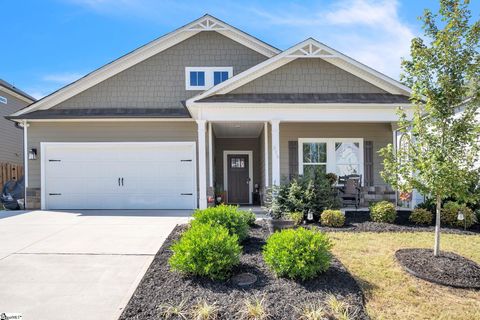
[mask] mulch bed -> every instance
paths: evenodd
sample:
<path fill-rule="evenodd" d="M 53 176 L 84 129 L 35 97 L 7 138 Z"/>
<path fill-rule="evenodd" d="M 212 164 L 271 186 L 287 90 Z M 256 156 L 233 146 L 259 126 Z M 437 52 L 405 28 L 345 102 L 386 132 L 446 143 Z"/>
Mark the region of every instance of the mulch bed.
<path fill-rule="evenodd" d="M 234 271 L 234 275 L 246 272 L 252 273 L 258 277 L 258 281 L 250 287 L 243 288 L 238 286 L 229 280 L 224 282 L 195 277 L 185 277 L 177 273 L 171 272 L 168 265 L 168 260 L 172 253 L 169 249 L 173 242 L 178 239 L 186 226 L 177 226 L 163 244 L 121 316 L 120 319 L 161 319 L 159 306 L 170 303 L 176 305 L 184 301 L 188 307 L 203 299 L 211 303 L 215 302 L 221 308 L 219 319 L 243 319 L 239 312 L 243 307 L 244 299 L 255 296 L 264 297 L 268 311 L 273 319 L 298 319 L 297 310 L 307 303 L 324 303 L 329 293 L 349 305 L 352 319 L 368 319 L 364 306 L 364 297 L 362 291 L 348 271 L 337 259 L 333 258 L 332 265 L 326 272 L 315 279 L 303 282 L 277 278 L 270 272 L 264 263 L 261 252 L 269 233 L 267 225 L 263 222 L 259 222 L 249 231 L 249 238 L 245 240 L 243 244 L 244 252 L 241 257 L 241 263 Z"/>
<path fill-rule="evenodd" d="M 405 271 L 417 277 L 430 282 L 438 284 L 457 288 L 474 289 L 480 289 L 480 265 L 466 258 L 451 252 L 441 252 L 438 257 L 433 257 L 433 250 L 429 249 L 400 249 L 395 254 L 396 259 Z"/>
<path fill-rule="evenodd" d="M 321 226 L 317 223 L 313 224 L 323 231 L 337 231 L 360 232 L 433 232 L 436 228 L 432 225 L 416 225 L 410 222 L 409 219 L 410 211 L 397 211 L 397 218 L 394 224 L 384 223 L 379 223 L 370 221 L 369 212 L 363 211 L 346 211 L 346 219 L 345 226 L 341 228 L 333 228 Z M 469 235 L 476 235 L 480 234 L 480 224 L 477 224 L 468 229 L 448 227 L 442 226 L 442 233 Z"/>

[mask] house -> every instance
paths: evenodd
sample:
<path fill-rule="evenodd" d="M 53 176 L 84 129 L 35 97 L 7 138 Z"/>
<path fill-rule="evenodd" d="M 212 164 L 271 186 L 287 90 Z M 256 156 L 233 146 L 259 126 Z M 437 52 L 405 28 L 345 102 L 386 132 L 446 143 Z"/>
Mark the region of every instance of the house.
<path fill-rule="evenodd" d="M 395 194 L 380 177 L 381 159 L 376 151 L 392 141 L 397 119 L 395 111 L 397 107 L 409 108 L 409 88 L 394 80 L 311 38 L 305 40 L 284 51 L 278 49 L 210 15 L 206 15 L 125 55 L 8 117 L 24 127 L 29 153 L 27 183 L 27 207 L 49 209 L 178 209 L 205 208 L 216 192 L 224 190 L 228 203 L 253 204 L 266 189 L 281 182 L 282 177 L 319 171 L 342 174 L 357 173 L 362 175 L 365 199 L 395 199 Z"/>
<path fill-rule="evenodd" d="M 0 163 L 15 164 L 23 164 L 23 130 L 15 126 L 15 123 L 13 123 L 4 118 L 19 109 L 31 104 L 35 99 L 26 93 L 7 82 L 1 79 L 0 80 Z"/>

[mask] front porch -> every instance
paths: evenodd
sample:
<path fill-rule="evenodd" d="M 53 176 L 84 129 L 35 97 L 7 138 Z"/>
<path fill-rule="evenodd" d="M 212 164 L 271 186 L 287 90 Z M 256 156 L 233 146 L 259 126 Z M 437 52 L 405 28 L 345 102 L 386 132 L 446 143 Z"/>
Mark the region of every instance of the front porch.
<path fill-rule="evenodd" d="M 325 173 L 333 172 L 338 175 L 342 175 L 355 173 L 361 175 L 360 207 L 368 208 L 369 203 L 384 200 L 396 202 L 396 192 L 384 182 L 380 175 L 383 161 L 377 151 L 394 140 L 394 124 L 387 122 L 291 122 L 274 120 L 261 122 L 247 121 L 213 121 L 197 120 L 199 132 L 198 140 L 199 152 L 199 208 L 216 203 L 216 197 L 221 197 L 222 202 L 244 205 L 262 206 L 266 190 L 272 186 L 307 173 L 312 170 L 321 170 Z M 201 186 L 205 186 L 204 192 Z"/>

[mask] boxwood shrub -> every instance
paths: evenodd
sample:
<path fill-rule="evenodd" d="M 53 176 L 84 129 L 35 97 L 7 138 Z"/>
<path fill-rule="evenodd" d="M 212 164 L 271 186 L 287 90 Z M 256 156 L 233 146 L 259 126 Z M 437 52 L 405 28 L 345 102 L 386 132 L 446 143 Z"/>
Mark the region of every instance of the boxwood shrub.
<path fill-rule="evenodd" d="M 448 226 L 459 227 L 465 227 L 469 228 L 478 221 L 472 209 L 468 208 L 465 204 L 460 204 L 456 202 L 447 202 L 441 210 L 441 223 Z M 458 214 L 460 210 L 463 214 L 465 220 L 458 220 Z"/>
<path fill-rule="evenodd" d="M 433 220 L 433 216 L 432 212 L 426 209 L 422 208 L 418 208 L 414 209 L 409 218 L 410 221 L 418 225 L 429 225 L 431 224 Z"/>
<path fill-rule="evenodd" d="M 332 245 L 327 235 L 317 230 L 313 230 L 302 228 L 297 229 L 286 229 L 279 232 L 276 232 L 269 237 L 263 249 L 263 255 L 265 262 L 268 266 L 277 276 L 303 280 L 310 279 L 330 268 L 331 256 L 330 250 Z"/>
<path fill-rule="evenodd" d="M 304 213 L 302 212 L 298 212 L 299 211 L 295 212 L 291 212 L 287 214 L 287 219 L 293 221 L 294 225 L 297 226 L 301 225 L 304 220 Z"/>
<path fill-rule="evenodd" d="M 210 278 L 215 280 L 220 279 L 224 279 L 228 277 L 233 267 L 239 263 L 242 248 L 239 244 L 237 235 L 232 235 L 227 228 L 220 225 L 213 225 L 205 223 L 192 225 L 182 236 L 179 240 L 171 246 L 173 254 L 169 260 L 170 269 L 186 274 L 202 276 Z"/>
<path fill-rule="evenodd" d="M 193 215 L 194 219 L 191 223 L 192 225 L 201 224 L 205 224 L 220 225 L 224 227 L 229 231 L 231 235 L 237 235 L 239 240 L 239 241 L 243 241 L 247 236 L 249 227 L 247 219 L 244 213 L 238 210 L 238 206 L 226 205 L 222 205 L 224 204 L 218 206 L 200 210 L 196 210 Z"/>
<path fill-rule="evenodd" d="M 332 227 L 341 227 L 344 225 L 345 221 L 345 215 L 339 210 L 324 210 L 321 215 L 321 224 L 325 226 Z"/>
<path fill-rule="evenodd" d="M 380 202 L 373 204 L 370 208 L 370 216 L 372 221 L 377 222 L 393 223 L 395 221 L 397 214 L 396 209 L 394 204 L 388 201 L 380 201 Z"/>
<path fill-rule="evenodd" d="M 252 226 L 255 224 L 256 218 L 256 214 L 251 211 L 247 211 L 243 210 L 245 211 L 239 211 L 243 216 L 247 224 L 247 225 Z"/>

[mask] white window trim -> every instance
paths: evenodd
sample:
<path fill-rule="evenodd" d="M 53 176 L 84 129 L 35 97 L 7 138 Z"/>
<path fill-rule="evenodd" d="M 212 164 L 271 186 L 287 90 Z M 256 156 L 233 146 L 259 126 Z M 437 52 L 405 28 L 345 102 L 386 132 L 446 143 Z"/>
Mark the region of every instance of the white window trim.
<path fill-rule="evenodd" d="M 303 175 L 304 170 L 303 153 L 303 143 L 327 143 L 327 154 L 326 173 L 336 173 L 335 148 L 335 142 L 348 142 L 359 143 L 360 153 L 359 173 L 362 177 L 362 181 L 364 178 L 364 138 L 298 138 L 298 165 L 299 175 Z M 318 163 L 312 163 L 313 166 Z M 317 164 L 323 164 L 322 162 Z"/>
<path fill-rule="evenodd" d="M 233 75 L 233 67 L 185 67 L 185 82 L 186 90 L 205 90 L 210 88 L 214 86 L 214 75 L 213 77 L 215 71 L 224 71 L 228 72 L 228 78 L 231 78 Z M 205 86 L 190 86 L 190 71 L 205 72 Z"/>
<path fill-rule="evenodd" d="M 6 97 L 0 96 L 0 103 L 7 104 L 8 103 L 8 99 Z"/>

